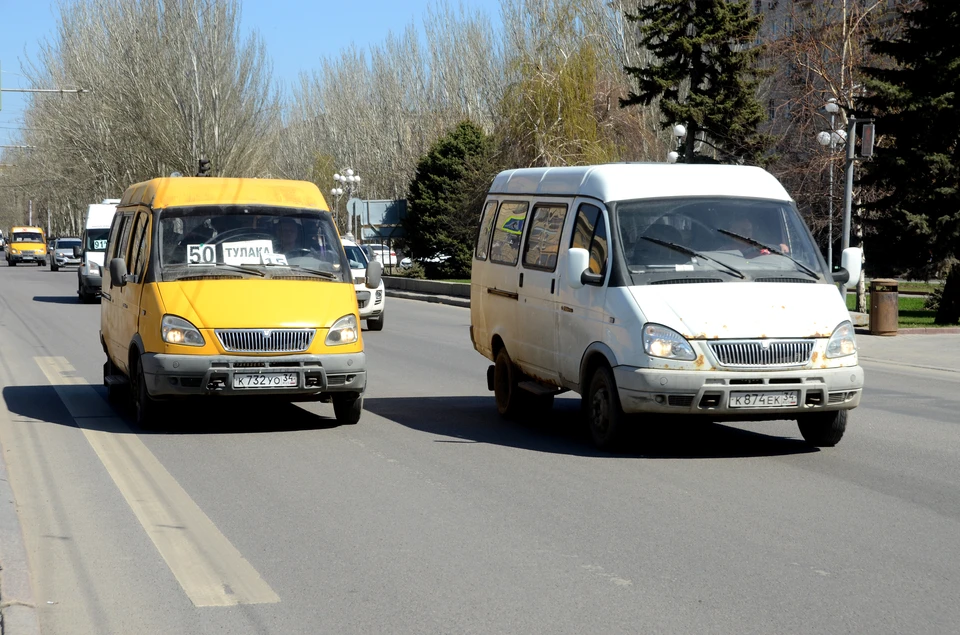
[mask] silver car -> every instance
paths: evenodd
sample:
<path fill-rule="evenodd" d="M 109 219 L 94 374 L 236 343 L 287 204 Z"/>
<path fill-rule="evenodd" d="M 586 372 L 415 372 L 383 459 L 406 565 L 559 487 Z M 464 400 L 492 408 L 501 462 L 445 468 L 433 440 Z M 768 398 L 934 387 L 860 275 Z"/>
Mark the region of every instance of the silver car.
<path fill-rule="evenodd" d="M 64 237 L 54 240 L 49 250 L 50 256 L 50 267 L 51 271 L 58 271 L 61 267 L 74 266 L 79 266 L 82 259 L 74 254 L 74 247 L 81 247 L 82 243 L 79 238 L 71 237 Z"/>

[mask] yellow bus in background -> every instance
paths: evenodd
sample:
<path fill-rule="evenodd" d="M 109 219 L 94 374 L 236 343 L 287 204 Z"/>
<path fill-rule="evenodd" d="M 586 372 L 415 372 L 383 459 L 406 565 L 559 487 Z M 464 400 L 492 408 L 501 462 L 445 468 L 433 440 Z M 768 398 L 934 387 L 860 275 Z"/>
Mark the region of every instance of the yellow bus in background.
<path fill-rule="evenodd" d="M 45 235 L 42 228 L 29 226 L 13 226 L 11 230 L 5 245 L 5 255 L 8 266 L 15 266 L 20 263 L 36 264 L 40 266 L 45 266 L 47 262 L 47 248 Z"/>

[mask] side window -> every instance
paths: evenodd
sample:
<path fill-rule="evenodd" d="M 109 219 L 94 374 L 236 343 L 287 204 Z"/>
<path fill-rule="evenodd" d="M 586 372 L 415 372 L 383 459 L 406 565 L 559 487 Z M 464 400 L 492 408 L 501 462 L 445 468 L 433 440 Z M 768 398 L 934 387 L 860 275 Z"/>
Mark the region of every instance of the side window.
<path fill-rule="evenodd" d="M 134 217 L 133 214 L 124 214 L 119 229 L 119 233 L 115 244 L 116 250 L 112 257 L 124 258 L 125 262 L 129 262 L 128 256 L 128 249 Z"/>
<path fill-rule="evenodd" d="M 149 214 L 144 212 L 140 212 L 137 217 L 137 221 L 133 235 L 134 237 L 128 260 L 130 266 L 129 270 L 136 276 L 139 281 L 142 276 L 145 266 L 145 259 L 149 240 L 147 240 L 147 232 L 149 225 Z"/>
<path fill-rule="evenodd" d="M 582 248 L 590 251 L 590 273 L 601 275 L 605 274 L 608 249 L 607 233 L 603 216 L 601 210 L 596 206 L 584 203 L 579 208 L 573 232 L 570 248 Z"/>
<path fill-rule="evenodd" d="M 109 238 L 109 250 L 105 260 L 105 266 L 109 266 L 109 262 L 123 252 L 120 248 L 125 225 L 129 216 L 122 214 L 115 214 L 111 228 Z"/>
<path fill-rule="evenodd" d="M 554 272 L 556 267 L 561 235 L 568 206 L 559 204 L 535 205 L 533 212 L 524 252 L 523 263 L 525 267 Z"/>
<path fill-rule="evenodd" d="M 483 261 L 487 259 L 487 255 L 493 223 L 496 214 L 498 201 L 489 201 L 485 207 L 481 219 L 480 229 L 475 252 L 475 257 L 479 260 Z"/>
<path fill-rule="evenodd" d="M 491 262 L 509 265 L 516 265 L 519 259 L 520 247 L 528 206 L 527 202 L 503 202 L 495 220 L 490 255 Z"/>

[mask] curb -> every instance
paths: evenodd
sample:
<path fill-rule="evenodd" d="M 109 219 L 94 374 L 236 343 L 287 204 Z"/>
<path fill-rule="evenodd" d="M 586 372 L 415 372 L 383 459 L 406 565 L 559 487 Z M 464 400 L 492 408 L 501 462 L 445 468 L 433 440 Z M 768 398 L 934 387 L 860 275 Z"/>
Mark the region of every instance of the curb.
<path fill-rule="evenodd" d="M 385 291 L 387 296 L 391 297 L 435 303 L 464 308 L 470 308 L 470 300 L 466 298 L 461 298 L 449 296 L 437 295 L 407 291 L 401 291 L 388 288 Z"/>
<path fill-rule="evenodd" d="M 2 456 L 0 456 L 0 635 L 40 635 L 40 625 L 36 607 L 34 603 L 29 575 L 28 561 L 15 501 Z"/>

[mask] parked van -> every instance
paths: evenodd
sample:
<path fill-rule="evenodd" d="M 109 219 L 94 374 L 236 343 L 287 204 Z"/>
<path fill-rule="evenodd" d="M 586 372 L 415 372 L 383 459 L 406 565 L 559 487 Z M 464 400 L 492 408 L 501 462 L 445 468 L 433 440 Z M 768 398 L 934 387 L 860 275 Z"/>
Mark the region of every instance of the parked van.
<path fill-rule="evenodd" d="M 75 251 L 81 260 L 78 270 L 78 295 L 83 303 L 93 302 L 99 295 L 102 281 L 102 269 L 104 265 L 104 254 L 106 250 L 108 234 L 120 199 L 106 199 L 100 203 L 89 205 L 80 249 Z"/>
<path fill-rule="evenodd" d="M 472 269 L 470 333 L 476 350 L 495 363 L 488 370 L 488 388 L 494 392 L 498 411 L 507 417 L 534 406 L 550 407 L 554 395 L 569 389 L 580 394 L 594 442 L 602 448 L 615 444 L 630 420 L 642 425 L 670 419 L 626 415 L 693 415 L 712 421 L 795 419 L 805 440 L 816 446 L 834 446 L 844 434 L 848 411 L 859 404 L 863 383 L 853 326 L 838 284 L 854 287 L 860 275 L 860 249 L 844 249 L 841 270 L 831 273 L 788 193 L 770 173 L 755 167 L 710 165 L 620 164 L 582 167 L 517 169 L 497 175 L 486 198 Z"/>
<path fill-rule="evenodd" d="M 130 389 L 140 425 L 156 423 L 175 398 L 193 396 L 237 398 L 271 396 L 291 401 L 319 400 L 332 401 L 337 422 L 350 424 L 359 421 L 367 378 L 354 278 L 326 203 L 315 184 L 293 181 L 196 177 L 156 179 L 131 186 L 125 192 L 110 227 L 102 289 L 101 342 L 108 361 L 104 364 L 104 382 L 111 397 Z M 378 288 L 383 266 L 373 262 L 365 271 L 368 288 Z"/>
<path fill-rule="evenodd" d="M 42 228 L 33 226 L 13 226 L 10 232 L 9 239 L 5 245 L 5 255 L 8 266 L 15 266 L 19 263 L 34 264 L 41 266 L 46 265 L 47 251 L 46 239 Z"/>

